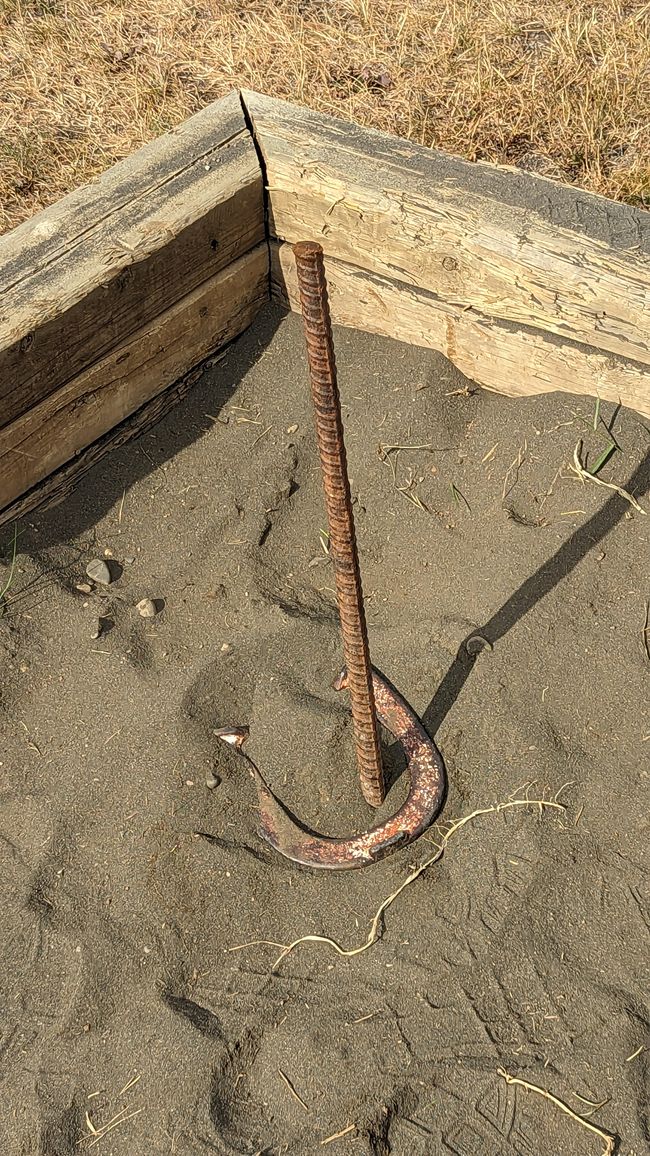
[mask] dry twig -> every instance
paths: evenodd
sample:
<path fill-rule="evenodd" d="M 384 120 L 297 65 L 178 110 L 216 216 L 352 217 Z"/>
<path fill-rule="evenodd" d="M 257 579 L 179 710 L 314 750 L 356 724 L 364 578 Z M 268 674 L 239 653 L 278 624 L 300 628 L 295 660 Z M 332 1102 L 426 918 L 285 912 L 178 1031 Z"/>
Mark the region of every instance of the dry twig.
<path fill-rule="evenodd" d="M 279 944 L 275 941 L 259 940 L 231 947 L 228 951 L 237 951 L 261 945 L 281 947 L 282 951 L 272 966 L 271 971 L 275 972 L 282 961 L 300 944 L 310 942 L 323 943 L 331 947 L 342 957 L 351 957 L 366 952 L 380 937 L 381 922 L 385 912 L 406 888 L 410 885 L 431 866 L 441 858 L 451 837 L 473 820 L 484 815 L 498 813 L 508 809 L 519 807 L 538 807 L 541 813 L 545 807 L 565 811 L 565 806 L 557 801 L 557 794 L 553 800 L 537 799 L 515 799 L 478 809 L 457 820 L 437 825 L 441 832 L 440 841 L 435 853 L 414 869 L 394 892 L 382 901 L 373 918 L 367 937 L 362 944 L 353 948 L 346 949 L 331 937 L 313 934 L 301 936 L 288 945 Z"/>
<path fill-rule="evenodd" d="M 604 1141 L 605 1145 L 601 1156 L 614 1156 L 616 1149 L 616 1137 L 573 1111 L 566 1103 L 538 1085 L 511 1075 L 502 1068 L 498 1068 L 497 1072 L 505 1080 L 508 1085 L 517 1085 L 546 1099 L 552 1103 L 577 1123 L 594 1134 Z"/>
<path fill-rule="evenodd" d="M 351 1132 L 356 1130 L 357 1126 L 356 1124 L 350 1124 L 344 1129 L 327 1137 L 320 1142 L 322 1147 L 323 1146 L 327 1145 L 347 1135 Z"/>
<path fill-rule="evenodd" d="M 296 1090 L 292 1082 L 281 1069 L 278 1069 L 278 1073 L 287 1087 L 292 1096 L 302 1107 L 307 1113 L 309 1110 L 308 1106 Z"/>
<path fill-rule="evenodd" d="M 572 470 L 582 481 L 588 480 L 597 485 L 607 488 L 616 492 L 627 501 L 641 514 L 645 515 L 648 513 L 629 492 L 622 487 L 614 483 L 604 481 L 585 468 L 580 459 L 580 454 L 582 447 L 582 441 L 579 441 L 574 449 Z"/>

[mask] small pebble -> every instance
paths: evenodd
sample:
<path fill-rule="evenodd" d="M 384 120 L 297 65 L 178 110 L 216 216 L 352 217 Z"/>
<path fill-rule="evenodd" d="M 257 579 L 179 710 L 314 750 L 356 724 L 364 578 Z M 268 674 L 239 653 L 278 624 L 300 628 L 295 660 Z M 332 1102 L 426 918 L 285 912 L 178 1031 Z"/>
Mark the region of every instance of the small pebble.
<path fill-rule="evenodd" d="M 90 636 L 91 640 L 95 640 L 99 638 L 102 632 L 102 623 L 101 619 L 99 619 L 93 631 Z"/>
<path fill-rule="evenodd" d="M 88 583 L 81 582 L 75 584 L 75 588 L 79 591 L 85 594 L 88 594 L 92 592 L 92 586 Z"/>
<path fill-rule="evenodd" d="M 127 564 L 131 564 L 135 562 L 135 557 L 133 556 L 126 556 L 123 561 Z"/>
<path fill-rule="evenodd" d="M 86 573 L 89 578 L 98 583 L 105 585 L 109 585 L 112 580 L 110 570 L 106 562 L 100 559 L 94 559 L 86 566 Z"/>
<path fill-rule="evenodd" d="M 151 618 L 155 616 L 157 612 L 155 604 L 150 598 L 144 598 L 138 603 L 136 608 L 141 616 L 145 618 Z"/>
<path fill-rule="evenodd" d="M 222 653 L 226 654 L 232 652 L 232 645 L 227 642 L 224 642 L 220 649 Z"/>
<path fill-rule="evenodd" d="M 213 789 L 220 785 L 221 780 L 218 776 L 211 772 L 206 775 L 205 784 L 208 789 Z"/>
<path fill-rule="evenodd" d="M 113 552 L 109 547 L 105 548 L 104 553 L 105 557 L 111 557 L 113 556 Z"/>
<path fill-rule="evenodd" d="M 466 650 L 471 655 L 477 655 L 483 650 L 493 651 L 493 644 L 486 638 L 478 633 L 468 638 L 466 642 Z"/>
<path fill-rule="evenodd" d="M 286 433 L 291 434 L 296 433 L 299 427 L 297 423 L 288 426 Z"/>

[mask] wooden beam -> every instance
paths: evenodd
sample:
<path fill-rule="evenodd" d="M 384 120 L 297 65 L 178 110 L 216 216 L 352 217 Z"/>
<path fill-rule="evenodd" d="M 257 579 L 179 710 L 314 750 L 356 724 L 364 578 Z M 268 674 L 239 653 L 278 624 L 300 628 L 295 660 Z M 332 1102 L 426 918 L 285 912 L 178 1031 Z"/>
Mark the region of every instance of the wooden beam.
<path fill-rule="evenodd" d="M 98 362 L 0 430 L 0 511 L 118 424 L 247 327 L 268 295 L 268 248 L 265 242 L 199 286 L 128 338 Z"/>
<path fill-rule="evenodd" d="M 209 367 L 216 358 L 209 358 L 145 404 L 133 414 L 94 442 L 76 456 L 33 487 L 0 512 L 0 526 L 21 518 L 38 508 L 43 509 L 58 505 L 71 494 L 84 476 L 111 451 L 120 447 L 151 429 L 183 399 L 200 378 L 205 368 Z"/>
<path fill-rule="evenodd" d="M 306 238 L 319 239 L 328 256 L 405 287 L 411 295 L 423 291 L 439 300 L 441 309 L 470 311 L 482 333 L 489 318 L 580 346 L 590 350 L 650 366 L 650 214 L 540 177 L 486 164 L 474 164 L 247 91 L 243 96 L 266 168 L 270 205 L 270 226 L 276 238 L 292 242 Z M 644 386 L 643 398 L 650 396 L 650 386 Z"/>
<path fill-rule="evenodd" d="M 495 166 L 475 165 L 254 94 L 233 93 L 0 240 L 0 522 L 73 482 L 97 458 L 170 406 L 177 392 L 171 384 L 248 326 L 268 293 L 269 254 L 260 155 L 266 164 L 271 228 L 282 241 L 319 237 L 326 251 L 334 320 L 442 351 L 468 376 L 491 389 L 517 396 L 561 388 L 623 402 L 650 417 L 650 215 L 552 182 Z M 294 308 L 297 302 L 294 265 L 288 249 L 272 245 L 275 284 Z"/>
<path fill-rule="evenodd" d="M 75 192 L 0 239 L 0 427 L 28 411 L 201 284 L 260 243 L 265 236 L 262 178 L 255 148 L 246 125 L 238 93 L 232 93 L 106 172 L 98 181 Z"/>
<path fill-rule="evenodd" d="M 592 350 L 534 329 L 511 325 L 441 302 L 436 296 L 388 278 L 371 274 L 332 258 L 325 259 L 332 321 L 441 352 L 469 378 L 487 388 L 513 397 L 560 390 L 582 394 L 598 394 L 602 399 L 624 403 L 650 419 L 650 378 L 643 365 Z M 300 307 L 294 258 L 290 244 L 272 245 L 272 281 L 275 294 L 299 312 Z"/>

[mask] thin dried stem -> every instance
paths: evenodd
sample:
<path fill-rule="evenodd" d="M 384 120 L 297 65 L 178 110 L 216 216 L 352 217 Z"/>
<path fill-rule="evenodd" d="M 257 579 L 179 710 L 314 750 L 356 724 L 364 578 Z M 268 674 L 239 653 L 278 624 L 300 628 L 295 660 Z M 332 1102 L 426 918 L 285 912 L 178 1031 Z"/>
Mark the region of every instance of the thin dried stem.
<path fill-rule="evenodd" d="M 602 1156 L 613 1156 L 616 1150 L 616 1137 L 607 1131 L 592 1123 L 582 1116 L 574 1112 L 566 1103 L 543 1088 L 531 1082 L 513 1076 L 503 1069 L 498 1067 L 497 1072 L 505 1080 L 508 1085 L 519 1085 L 528 1091 L 539 1095 L 553 1104 L 577 1123 L 584 1128 L 602 1139 L 605 1145 L 602 1152 Z"/>
<path fill-rule="evenodd" d="M 564 805 L 558 802 L 557 796 L 553 799 L 515 799 L 478 809 L 460 819 L 436 825 L 440 835 L 440 840 L 433 855 L 428 858 L 418 867 L 413 870 L 395 891 L 383 900 L 372 919 L 368 935 L 362 944 L 352 948 L 345 948 L 332 938 L 327 936 L 312 934 L 301 936 L 288 945 L 281 945 L 275 941 L 259 940 L 229 948 L 228 951 L 235 951 L 259 945 L 280 946 L 284 949 L 274 963 L 270 971 L 275 972 L 283 960 L 300 944 L 310 942 L 326 944 L 331 947 L 341 956 L 348 957 L 359 955 L 367 950 L 379 939 L 382 918 L 385 912 L 401 894 L 408 887 L 428 869 L 441 858 L 452 836 L 476 819 L 485 815 L 499 813 L 506 810 L 519 807 L 539 807 L 540 814 L 546 809 L 566 810 Z"/>
<path fill-rule="evenodd" d="M 580 460 L 580 453 L 583 443 L 579 441 L 574 449 L 572 470 L 582 481 L 590 481 L 597 485 L 612 490 L 616 492 L 627 501 L 642 515 L 646 515 L 648 513 L 629 492 L 622 487 L 614 483 L 606 482 L 585 468 Z"/>

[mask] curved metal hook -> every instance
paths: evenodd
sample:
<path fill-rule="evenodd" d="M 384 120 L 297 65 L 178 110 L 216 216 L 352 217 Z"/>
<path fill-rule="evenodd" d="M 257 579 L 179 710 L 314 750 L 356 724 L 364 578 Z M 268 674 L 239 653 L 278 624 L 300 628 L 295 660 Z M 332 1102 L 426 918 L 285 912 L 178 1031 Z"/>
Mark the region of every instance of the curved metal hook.
<path fill-rule="evenodd" d="M 393 817 L 361 834 L 345 839 L 320 835 L 303 828 L 293 820 L 283 805 L 272 793 L 255 764 L 242 748 L 249 731 L 247 727 L 222 728 L 213 733 L 237 749 L 246 761 L 257 788 L 262 822 L 260 834 L 276 850 L 286 857 L 305 866 L 337 870 L 359 868 L 374 863 L 418 838 L 433 823 L 441 808 L 446 794 L 446 773 L 442 756 L 411 708 L 392 686 L 373 667 L 372 674 L 377 715 L 384 726 L 402 746 L 408 761 L 410 784 L 406 801 Z M 347 673 L 344 669 L 333 684 L 338 691 L 347 687 Z"/>

